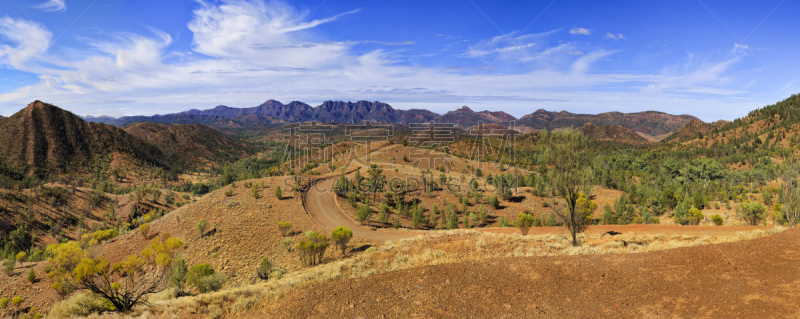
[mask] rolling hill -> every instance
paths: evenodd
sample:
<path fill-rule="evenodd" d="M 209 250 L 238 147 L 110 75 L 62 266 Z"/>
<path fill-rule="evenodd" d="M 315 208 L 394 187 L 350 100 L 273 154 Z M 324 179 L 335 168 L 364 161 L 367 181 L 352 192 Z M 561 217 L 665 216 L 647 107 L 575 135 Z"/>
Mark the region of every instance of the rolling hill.
<path fill-rule="evenodd" d="M 647 140 L 634 132 L 633 130 L 619 125 L 596 125 L 590 122 L 585 124 L 581 127 L 581 131 L 587 136 L 592 139 L 599 140 L 608 140 L 626 143 L 645 143 Z"/>
<path fill-rule="evenodd" d="M 601 113 L 596 115 L 588 114 L 576 114 L 565 111 L 557 112 L 551 112 L 541 109 L 533 113 L 525 116 L 519 119 L 518 124 L 530 127 L 534 129 L 546 129 L 550 130 L 558 128 L 571 127 L 578 128 L 589 122 L 599 125 L 619 125 L 626 128 L 652 136 L 673 132 L 680 128 L 683 124 L 692 120 L 699 120 L 695 117 L 690 115 L 671 115 L 666 113 L 653 111 L 630 113 L 613 112 Z"/>
<path fill-rule="evenodd" d="M 153 144 L 168 154 L 172 158 L 190 164 L 200 164 L 210 162 L 230 162 L 234 159 L 239 157 L 253 154 L 253 150 L 250 145 L 242 141 L 236 140 L 204 125 L 198 124 L 169 124 L 142 122 L 127 126 L 123 129 L 131 135 Z"/>
<path fill-rule="evenodd" d="M 163 152 L 155 146 L 135 137 L 116 127 L 98 123 L 88 123 L 76 115 L 52 105 L 39 101 L 35 101 L 12 116 L 0 122 L 0 151 L 6 164 L 32 175 L 42 176 L 48 173 L 65 173 L 71 171 L 80 171 L 87 167 L 97 164 L 100 158 L 115 156 L 142 163 L 149 166 L 168 167 L 170 162 Z"/>

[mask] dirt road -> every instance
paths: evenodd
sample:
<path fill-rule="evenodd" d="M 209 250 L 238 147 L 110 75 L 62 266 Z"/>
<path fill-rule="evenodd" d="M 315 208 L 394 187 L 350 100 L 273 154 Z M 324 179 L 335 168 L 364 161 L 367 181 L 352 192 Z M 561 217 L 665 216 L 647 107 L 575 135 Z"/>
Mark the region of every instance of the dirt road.
<path fill-rule="evenodd" d="M 350 229 L 355 237 L 382 242 L 385 241 L 395 241 L 423 234 L 423 231 L 378 229 L 363 226 L 344 212 L 337 206 L 336 199 L 336 194 L 331 190 L 335 181 L 335 177 L 331 177 L 315 183 L 308 192 L 305 197 L 305 207 L 310 216 L 317 222 L 323 226 L 332 230 L 339 226 L 344 226 Z"/>

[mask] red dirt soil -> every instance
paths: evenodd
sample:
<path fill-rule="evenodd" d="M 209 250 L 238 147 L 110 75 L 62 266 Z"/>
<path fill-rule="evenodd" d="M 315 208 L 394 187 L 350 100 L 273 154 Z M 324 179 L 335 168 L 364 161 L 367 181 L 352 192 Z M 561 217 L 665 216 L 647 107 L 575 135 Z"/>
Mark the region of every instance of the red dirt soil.
<path fill-rule="evenodd" d="M 357 279 L 349 279 L 313 285 L 293 290 L 276 301 L 241 315 L 250 318 L 358 318 L 442 318 L 447 317 L 500 318 L 556 317 L 579 318 L 611 317 L 678 318 L 691 317 L 742 318 L 797 317 L 800 311 L 800 227 L 768 237 L 733 243 L 701 246 L 645 253 L 546 257 L 507 258 L 424 267 L 398 271 Z"/>

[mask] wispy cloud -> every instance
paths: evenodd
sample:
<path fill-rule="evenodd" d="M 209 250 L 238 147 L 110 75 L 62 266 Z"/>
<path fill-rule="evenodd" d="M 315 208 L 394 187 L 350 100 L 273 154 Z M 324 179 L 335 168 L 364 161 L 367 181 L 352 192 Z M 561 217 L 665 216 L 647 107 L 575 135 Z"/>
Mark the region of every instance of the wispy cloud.
<path fill-rule="evenodd" d="M 66 8 L 65 0 L 49 0 L 39 5 L 32 7 L 38 9 L 45 11 L 54 12 L 62 12 L 66 11 L 67 7 Z"/>
<path fill-rule="evenodd" d="M 24 69 L 26 63 L 38 57 L 46 52 L 53 34 L 48 31 L 40 24 L 22 19 L 15 19 L 8 17 L 4 17 L 0 19 L 0 39 L 5 39 L 8 44 L 0 44 L 0 65 L 7 65 L 17 69 Z"/>
<path fill-rule="evenodd" d="M 731 51 L 731 52 L 736 53 L 741 53 L 745 52 L 751 48 L 747 45 L 739 43 L 735 43 L 734 46 L 734 47 Z"/>
<path fill-rule="evenodd" d="M 417 43 L 413 41 L 393 42 L 385 42 L 379 41 L 368 40 L 362 42 L 370 43 L 374 43 L 386 45 L 412 45 Z"/>
<path fill-rule="evenodd" d="M 589 35 L 591 34 L 590 30 L 586 29 L 587 28 L 574 27 L 569 30 L 569 33 L 575 35 Z"/>
<path fill-rule="evenodd" d="M 622 34 L 617 34 L 607 33 L 605 37 L 607 39 L 611 39 L 617 41 L 623 39 L 628 39 Z"/>

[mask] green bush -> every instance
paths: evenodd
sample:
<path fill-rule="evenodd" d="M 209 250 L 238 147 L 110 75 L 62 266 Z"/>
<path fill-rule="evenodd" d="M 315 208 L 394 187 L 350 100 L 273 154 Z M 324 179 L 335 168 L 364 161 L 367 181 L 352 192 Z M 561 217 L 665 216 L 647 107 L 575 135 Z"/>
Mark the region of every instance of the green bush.
<path fill-rule="evenodd" d="M 487 199 L 489 206 L 493 208 L 494 209 L 499 209 L 500 207 L 499 201 L 498 197 L 493 195 L 494 196 L 489 196 Z"/>
<path fill-rule="evenodd" d="M 292 227 L 291 223 L 289 222 L 278 222 L 277 225 L 283 237 L 289 236 L 288 235 Z"/>
<path fill-rule="evenodd" d="M 499 222 L 499 227 L 509 227 L 510 225 L 508 218 L 504 216 L 500 216 L 499 219 L 498 224 Z"/>
<path fill-rule="evenodd" d="M 263 257 L 258 267 L 256 267 L 257 276 L 262 280 L 269 280 L 271 275 L 273 271 L 273 266 L 272 264 L 267 257 Z"/>
<path fill-rule="evenodd" d="M 282 195 L 282 191 L 280 186 L 276 186 L 276 188 L 274 194 L 277 199 L 281 200 L 283 196 Z"/>
<path fill-rule="evenodd" d="M 712 216 L 711 219 L 716 225 L 723 225 L 724 222 L 721 216 L 717 214 L 716 214 Z"/>
<path fill-rule="evenodd" d="M 215 274 L 215 272 L 209 263 L 204 263 L 193 266 L 188 272 L 186 276 L 186 283 L 197 288 L 200 293 L 204 293 L 210 291 L 203 279 L 211 276 Z"/>
<path fill-rule="evenodd" d="M 4 266 L 3 270 L 4 272 L 7 276 L 11 276 L 13 272 L 15 263 L 12 259 L 7 259 L 3 261 L 3 266 Z"/>
<path fill-rule="evenodd" d="M 329 245 L 329 238 L 324 234 L 313 231 L 306 232 L 306 239 L 301 241 L 296 245 L 296 249 L 300 254 L 305 264 L 309 266 L 317 265 L 323 261 L 325 252 Z"/>
<path fill-rule="evenodd" d="M 227 281 L 227 277 L 221 273 L 215 273 L 215 274 L 201 278 L 199 282 L 204 289 L 205 290 L 200 292 L 212 292 L 220 290 L 224 286 Z"/>
<path fill-rule="evenodd" d="M 332 231 L 331 238 L 340 248 L 342 252 L 342 255 L 346 255 L 346 248 L 348 243 L 353 236 L 352 232 L 348 228 L 343 226 L 340 226 Z"/>
<path fill-rule="evenodd" d="M 534 219 L 532 215 L 525 213 L 518 215 L 515 223 L 515 227 L 517 227 L 520 229 L 523 236 L 527 235 L 528 232 L 534 222 Z"/>
<path fill-rule="evenodd" d="M 196 228 L 199 234 L 199 237 L 203 237 L 205 233 L 205 229 L 207 225 L 207 221 L 204 219 L 199 219 L 196 224 Z"/>

